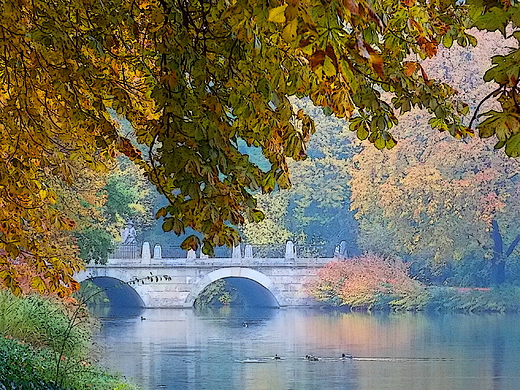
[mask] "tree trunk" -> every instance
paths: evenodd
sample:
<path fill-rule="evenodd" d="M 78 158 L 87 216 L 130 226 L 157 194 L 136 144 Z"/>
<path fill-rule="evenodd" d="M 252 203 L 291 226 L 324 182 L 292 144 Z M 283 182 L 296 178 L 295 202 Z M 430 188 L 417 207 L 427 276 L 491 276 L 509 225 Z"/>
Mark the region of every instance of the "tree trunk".
<path fill-rule="evenodd" d="M 499 285 L 505 282 L 505 260 L 503 257 L 503 240 L 499 228 L 497 221 L 493 219 L 492 224 L 491 238 L 493 239 L 493 257 L 491 261 L 491 281 L 492 285 Z"/>
<path fill-rule="evenodd" d="M 491 273 L 491 279 L 492 285 L 498 286 L 504 283 L 505 281 L 505 261 L 503 260 L 495 261 L 495 259 L 492 260 Z"/>

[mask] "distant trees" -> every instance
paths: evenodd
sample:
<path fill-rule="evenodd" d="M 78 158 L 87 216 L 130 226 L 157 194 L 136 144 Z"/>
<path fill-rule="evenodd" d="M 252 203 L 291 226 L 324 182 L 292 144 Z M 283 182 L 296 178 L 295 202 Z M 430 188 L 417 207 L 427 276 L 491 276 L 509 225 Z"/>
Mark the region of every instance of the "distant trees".
<path fill-rule="evenodd" d="M 415 111 L 403 117 L 394 132 L 399 135 L 400 142 L 392 150 L 382 153 L 372 148 L 363 147 L 362 151 L 354 157 L 351 170 L 352 205 L 360 224 L 359 246 L 364 250 L 370 250 L 385 254 L 396 254 L 412 260 L 425 259 L 433 268 L 472 258 L 476 261 L 487 257 L 489 267 L 496 268 L 496 250 L 492 249 L 496 242 L 498 229 L 491 227 L 500 225 L 504 239 L 511 243 L 519 232 L 516 222 L 520 216 L 520 179 L 518 175 L 519 163 L 496 153 L 492 144 L 482 140 L 455 141 L 441 133 L 425 137 L 420 129 L 426 131 L 428 118 L 423 113 Z M 475 49 L 452 52 L 443 51 L 438 59 L 429 61 L 424 67 L 428 71 L 440 74 L 459 87 L 474 105 L 474 110 L 480 96 L 485 96 L 487 87 L 480 78 L 486 68 L 484 53 L 502 48 L 503 44 L 494 46 L 490 36 L 478 35 L 482 46 Z M 503 282 L 503 277 L 493 278 Z"/>
<path fill-rule="evenodd" d="M 315 107 L 308 99 L 292 101 L 298 109 L 303 109 L 315 121 L 317 130 L 308 143 L 306 151 L 308 155 L 306 160 L 288 164 L 293 183 L 290 189 L 275 192 L 270 195 L 258 195 L 258 205 L 266 214 L 265 219 L 258 223 L 246 223 L 242 229 L 245 240 L 253 244 L 284 243 L 290 239 L 302 245 L 312 246 L 323 255 L 331 256 L 334 248 L 343 240 L 347 240 L 351 251 L 356 252 L 357 225 L 350 210 L 350 189 L 347 183 L 350 178 L 348 170 L 352 157 L 360 149 L 354 143 L 345 122 L 329 115 L 325 115 L 322 109 Z"/>
<path fill-rule="evenodd" d="M 154 216 L 158 195 L 154 188 L 145 177 L 143 170 L 123 157 L 112 162 L 109 173 L 94 173 L 103 186 L 95 189 L 87 187 L 79 188 L 75 194 L 77 196 L 83 195 L 78 199 L 84 208 L 79 208 L 71 217 L 78 222 L 72 233 L 76 240 L 80 251 L 80 257 L 86 262 L 105 263 L 110 253 L 121 240 L 120 233 L 127 222 L 132 222 L 138 234 L 152 227 L 156 222 Z M 66 208 L 71 212 L 69 203 Z"/>

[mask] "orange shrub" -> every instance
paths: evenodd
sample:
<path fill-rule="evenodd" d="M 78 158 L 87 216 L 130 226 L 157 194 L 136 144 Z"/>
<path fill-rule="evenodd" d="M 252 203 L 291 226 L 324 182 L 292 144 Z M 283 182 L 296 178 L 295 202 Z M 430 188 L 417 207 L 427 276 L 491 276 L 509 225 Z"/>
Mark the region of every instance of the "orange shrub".
<path fill-rule="evenodd" d="M 361 256 L 328 263 L 325 267 L 319 270 L 317 280 L 309 286 L 309 292 L 318 300 L 337 306 L 347 305 L 353 308 L 362 308 L 366 309 L 379 308 L 391 308 L 395 310 L 415 310 L 420 309 L 427 303 L 427 293 L 421 284 L 408 276 L 408 266 L 399 259 L 383 258 L 373 254 L 365 254 Z"/>

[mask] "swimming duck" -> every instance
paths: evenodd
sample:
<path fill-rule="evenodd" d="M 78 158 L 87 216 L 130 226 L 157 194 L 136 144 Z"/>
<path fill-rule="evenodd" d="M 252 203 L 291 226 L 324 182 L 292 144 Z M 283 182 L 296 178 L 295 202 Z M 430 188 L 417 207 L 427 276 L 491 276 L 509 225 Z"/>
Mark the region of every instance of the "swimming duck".
<path fill-rule="evenodd" d="M 351 359 L 354 357 L 350 354 L 347 354 L 343 353 L 341 358 L 344 359 Z"/>
<path fill-rule="evenodd" d="M 279 360 L 282 358 L 280 357 L 276 354 L 275 355 L 273 358 L 275 360 Z"/>
<path fill-rule="evenodd" d="M 243 322 L 242 325 L 242 327 L 248 327 L 248 323 L 247 322 Z"/>

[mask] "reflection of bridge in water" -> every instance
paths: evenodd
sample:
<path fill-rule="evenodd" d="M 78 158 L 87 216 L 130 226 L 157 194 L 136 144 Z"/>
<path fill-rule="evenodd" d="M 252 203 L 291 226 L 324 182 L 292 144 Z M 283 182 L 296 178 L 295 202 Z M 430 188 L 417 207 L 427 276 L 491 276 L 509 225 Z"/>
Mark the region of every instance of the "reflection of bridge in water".
<path fill-rule="evenodd" d="M 300 258 L 291 243 L 287 244 L 284 257 L 270 258 L 261 258 L 253 257 L 253 251 L 246 247 L 243 254 L 239 247 L 234 249 L 230 257 L 220 258 L 197 257 L 194 251 L 184 252 L 184 257 L 168 258 L 162 256 L 161 246 L 154 247 L 152 255 L 148 242 L 140 248 L 132 246 L 119 248 L 106 265 L 88 265 L 86 270 L 76 275 L 76 279 L 81 282 L 89 278 L 106 277 L 128 282 L 138 279 L 138 283 L 130 284 L 142 300 L 144 307 L 151 308 L 171 308 L 192 307 L 195 300 L 205 287 L 217 280 L 232 277 L 245 278 L 260 284 L 272 294 L 280 306 L 307 306 L 317 303 L 306 293 L 306 285 L 315 278 L 317 269 L 321 268 L 324 264 L 333 260 L 332 258 Z"/>

